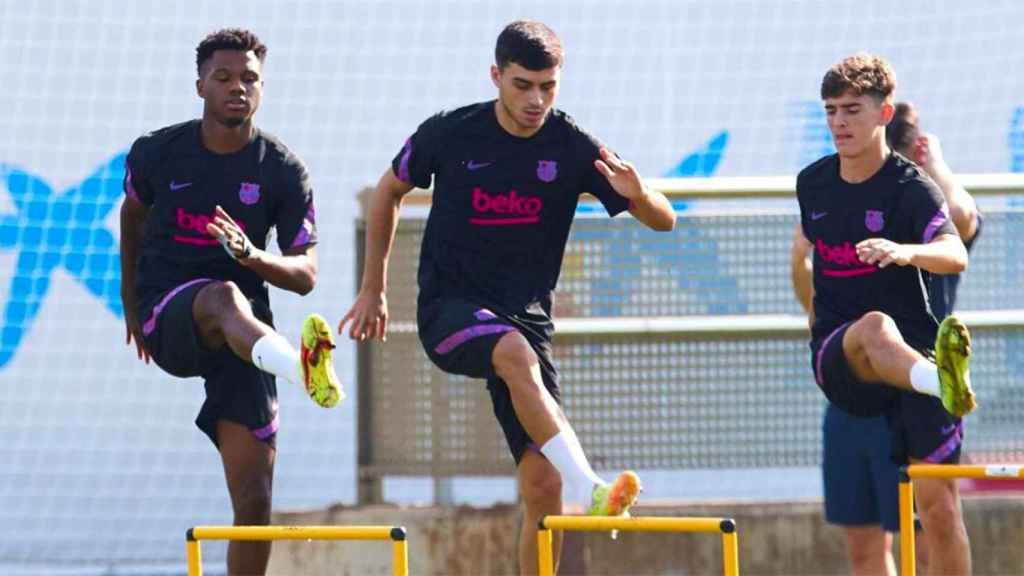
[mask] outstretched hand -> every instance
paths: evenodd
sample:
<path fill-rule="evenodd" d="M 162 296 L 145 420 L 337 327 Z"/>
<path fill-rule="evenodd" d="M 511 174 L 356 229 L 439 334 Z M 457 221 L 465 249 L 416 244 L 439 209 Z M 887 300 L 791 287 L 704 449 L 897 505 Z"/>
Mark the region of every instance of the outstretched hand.
<path fill-rule="evenodd" d="M 244 265 L 246 260 L 252 257 L 255 248 L 244 232 L 243 228 L 232 219 L 222 207 L 218 205 L 215 210 L 215 219 L 206 226 L 207 233 L 217 239 L 228 254 L 235 260 Z"/>
<path fill-rule="evenodd" d="M 351 308 L 340 321 L 337 328 L 338 334 L 343 334 L 345 326 L 348 322 L 352 322 L 349 332 L 350 339 L 360 341 L 368 339 L 378 339 L 382 341 L 386 341 L 388 314 L 387 300 L 384 292 L 372 293 L 361 291 Z"/>
<path fill-rule="evenodd" d="M 623 197 L 634 201 L 642 199 L 646 193 L 642 180 L 638 172 L 632 164 L 622 160 L 606 148 L 601 148 L 599 152 L 601 158 L 594 161 L 595 168 L 608 180 L 614 190 Z"/>

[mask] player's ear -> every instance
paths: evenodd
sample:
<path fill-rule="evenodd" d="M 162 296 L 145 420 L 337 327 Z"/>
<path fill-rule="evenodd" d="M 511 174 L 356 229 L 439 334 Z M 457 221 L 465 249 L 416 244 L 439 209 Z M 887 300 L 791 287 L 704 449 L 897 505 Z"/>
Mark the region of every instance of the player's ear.
<path fill-rule="evenodd" d="M 204 98 L 204 83 L 202 78 L 198 78 L 196 81 L 196 90 L 197 94 L 200 98 Z"/>
<path fill-rule="evenodd" d="M 895 107 L 890 99 L 884 99 L 881 104 L 881 110 L 883 123 L 887 125 L 890 123 L 894 116 L 895 111 Z"/>
<path fill-rule="evenodd" d="M 500 80 L 501 72 L 500 68 L 496 65 L 492 65 L 490 69 L 490 74 L 492 81 L 495 87 L 500 88 Z"/>

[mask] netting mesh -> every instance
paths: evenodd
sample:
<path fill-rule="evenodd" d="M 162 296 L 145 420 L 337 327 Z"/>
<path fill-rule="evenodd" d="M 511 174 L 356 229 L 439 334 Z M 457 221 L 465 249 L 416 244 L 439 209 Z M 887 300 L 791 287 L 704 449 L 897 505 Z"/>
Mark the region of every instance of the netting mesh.
<path fill-rule="evenodd" d="M 560 371 L 565 409 L 595 466 L 606 469 L 634 468 L 663 469 L 810 466 L 820 463 L 823 397 L 813 381 L 806 335 L 759 336 L 685 334 L 685 326 L 675 335 L 564 335 L 555 337 L 555 362 Z M 646 232 L 632 219 L 578 219 L 572 232 L 558 292 L 558 316 L 592 317 L 798 313 L 788 279 L 788 244 L 796 219 L 794 214 L 735 214 L 712 216 L 681 216 L 672 234 Z M 371 345 L 365 434 L 374 439 L 365 471 L 376 474 L 499 474 L 511 471 L 511 463 L 482 382 L 446 375 L 429 363 L 413 331 L 414 307 L 392 305 L 393 321 L 400 330 L 383 345 Z M 966 451 L 987 462 L 1024 457 L 1024 435 L 1015 423 L 1024 404 L 1016 381 L 1024 365 L 1024 329 L 983 327 L 974 332 L 972 373 L 982 408 L 968 419 Z M 1023 308 L 1024 297 L 1016 287 L 1022 275 L 1014 253 L 1001 251 L 1020 233 L 1024 213 L 993 208 L 985 214 L 984 241 L 978 242 L 962 294 L 960 310 Z M 389 284 L 391 294 L 402 294 L 401 302 L 414 302 L 415 279 L 409 259 L 416 256 L 424 221 L 408 218 L 399 226 Z"/>

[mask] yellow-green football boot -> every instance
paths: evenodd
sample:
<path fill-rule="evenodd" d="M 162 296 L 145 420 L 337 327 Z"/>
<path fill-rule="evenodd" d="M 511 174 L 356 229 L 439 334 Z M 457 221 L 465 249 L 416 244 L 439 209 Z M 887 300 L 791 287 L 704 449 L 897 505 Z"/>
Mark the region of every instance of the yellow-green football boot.
<path fill-rule="evenodd" d="M 957 317 L 950 315 L 939 326 L 935 346 L 935 361 L 938 371 L 942 404 L 949 413 L 957 417 L 964 417 L 976 408 L 975 396 L 971 386 L 969 370 L 969 363 L 971 352 L 970 335 L 966 327 Z"/>
<path fill-rule="evenodd" d="M 308 394 L 318 405 L 327 408 L 337 405 L 345 396 L 335 372 L 332 360 L 332 352 L 335 346 L 331 331 L 325 319 L 317 314 L 311 314 L 303 321 L 301 340 L 300 362 L 304 385 Z"/>
<path fill-rule="evenodd" d="M 592 492 L 592 502 L 588 514 L 592 516 L 629 516 L 629 509 L 636 501 L 642 488 L 638 477 L 634 471 L 623 471 L 612 484 L 595 486 Z"/>

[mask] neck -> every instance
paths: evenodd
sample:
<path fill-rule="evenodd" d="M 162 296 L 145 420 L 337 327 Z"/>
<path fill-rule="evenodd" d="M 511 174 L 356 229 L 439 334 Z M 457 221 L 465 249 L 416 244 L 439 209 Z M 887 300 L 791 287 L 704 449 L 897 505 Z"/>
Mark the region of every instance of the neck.
<path fill-rule="evenodd" d="M 524 127 L 517 122 L 500 99 L 495 101 L 495 111 L 498 123 L 505 131 L 514 136 L 522 138 L 529 138 L 538 132 L 543 125 L 536 127 Z"/>
<path fill-rule="evenodd" d="M 840 156 L 840 176 L 844 181 L 854 184 L 866 181 L 881 169 L 891 152 L 884 139 L 880 139 L 877 143 L 873 143 L 860 154 L 856 156 Z"/>
<path fill-rule="evenodd" d="M 247 120 L 237 126 L 229 127 L 208 116 L 204 115 L 201 124 L 201 132 L 203 145 L 212 152 L 219 154 L 229 154 L 242 149 L 252 141 L 256 133 L 255 128 L 251 120 Z"/>

